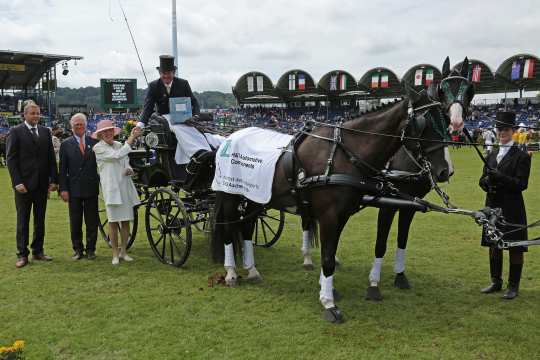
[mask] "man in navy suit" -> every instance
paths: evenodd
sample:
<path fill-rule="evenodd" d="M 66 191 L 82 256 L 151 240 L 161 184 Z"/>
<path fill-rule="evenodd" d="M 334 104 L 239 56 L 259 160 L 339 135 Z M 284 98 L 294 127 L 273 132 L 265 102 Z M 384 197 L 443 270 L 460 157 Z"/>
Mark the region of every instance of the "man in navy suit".
<path fill-rule="evenodd" d="M 13 187 L 15 191 L 15 200 L 17 215 L 17 225 L 16 234 L 18 259 L 16 263 L 17 268 L 25 267 L 28 263 L 29 224 L 31 211 L 33 211 L 34 220 L 33 240 L 31 246 L 34 261 L 51 261 L 53 258 L 44 254 L 45 217 L 48 192 L 56 190 L 58 174 L 51 133 L 49 129 L 38 124 L 40 117 L 40 107 L 33 102 L 28 102 L 24 108 L 24 122 L 10 129 L 7 139 L 7 163 Z"/>
<path fill-rule="evenodd" d="M 174 76 L 174 74 L 177 68 L 174 64 L 174 57 L 167 55 L 160 55 L 160 65 L 157 69 L 161 77 L 148 85 L 148 91 L 145 100 L 143 112 L 141 116 L 140 121 L 146 125 L 148 120 L 154 111 L 154 108 L 157 107 L 157 112 L 162 115 L 170 113 L 169 102 L 170 97 L 191 97 L 192 112 L 193 116 L 199 115 L 200 111 L 199 105 L 197 100 L 193 94 L 188 81 Z"/>
<path fill-rule="evenodd" d="M 68 138 L 61 144 L 59 156 L 60 164 L 59 188 L 61 197 L 69 206 L 69 213 L 72 245 L 74 251 L 73 260 L 83 259 L 85 249 L 86 255 L 89 260 L 95 259 L 95 253 L 97 238 L 99 217 L 98 212 L 99 177 L 97 171 L 96 158 L 92 148 L 98 141 L 86 135 L 87 122 L 86 115 L 77 112 L 70 120 L 73 136 Z M 83 244 L 82 222 L 83 216 L 86 227 L 86 250 Z"/>

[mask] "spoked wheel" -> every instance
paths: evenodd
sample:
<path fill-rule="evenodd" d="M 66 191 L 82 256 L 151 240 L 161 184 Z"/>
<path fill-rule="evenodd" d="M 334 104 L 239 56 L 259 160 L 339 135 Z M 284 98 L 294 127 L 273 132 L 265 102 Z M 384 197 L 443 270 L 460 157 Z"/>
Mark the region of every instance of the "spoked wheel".
<path fill-rule="evenodd" d="M 108 221 L 104 203 L 100 195 L 99 204 L 99 208 L 98 212 L 99 216 L 99 225 L 98 223 L 99 232 L 102 238 L 107 244 L 110 248 L 111 246 L 110 239 L 108 233 Z M 127 246 L 128 250 L 133 244 L 135 240 L 137 232 L 138 226 L 138 206 L 133 208 L 134 213 L 134 217 L 133 221 L 130 221 L 130 233 L 128 239 Z M 119 242 L 120 240 L 120 233 L 119 235 Z"/>
<path fill-rule="evenodd" d="M 178 267 L 182 266 L 188 258 L 191 248 L 192 235 L 190 219 L 182 202 L 178 196 L 171 190 L 167 188 L 160 188 L 151 194 L 146 207 L 145 218 L 147 237 L 154 254 L 159 258 L 161 262 Z"/>
<path fill-rule="evenodd" d="M 258 217 L 255 225 L 254 234 L 254 238 L 253 240 L 255 245 L 267 248 L 273 246 L 278 240 L 283 230 L 285 218 L 285 214 L 283 211 L 264 209 Z"/>

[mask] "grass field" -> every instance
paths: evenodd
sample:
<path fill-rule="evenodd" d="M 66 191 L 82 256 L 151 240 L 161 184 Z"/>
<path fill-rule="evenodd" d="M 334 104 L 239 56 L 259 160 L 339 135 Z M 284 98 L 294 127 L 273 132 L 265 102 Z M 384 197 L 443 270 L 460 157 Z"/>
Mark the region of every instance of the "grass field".
<path fill-rule="evenodd" d="M 342 236 L 338 255 L 344 264 L 337 269 L 335 284 L 344 297 L 338 304 L 348 320 L 343 325 L 332 325 L 321 320 L 322 308 L 318 301 L 318 271 L 306 272 L 301 267 L 301 229 L 297 218 L 288 217 L 284 233 L 274 248 L 256 250 L 257 266 L 266 280 L 258 285 L 241 284 L 238 288 L 208 287 L 208 278 L 224 269 L 210 261 L 206 237 L 196 231 L 191 256 L 182 269 L 163 265 L 154 258 L 141 226 L 131 253 L 135 261 L 112 268 L 110 251 L 100 238 L 95 261 L 72 261 L 67 206 L 53 195 L 47 213 L 46 253 L 55 257 L 52 263 L 34 263 L 22 269 L 15 269 L 15 209 L 7 169 L 0 167 L 0 346 L 10 344 L 17 339 L 25 339 L 27 359 L 300 359 L 412 358 L 474 359 L 539 358 L 540 345 L 538 305 L 540 301 L 540 248 L 533 248 L 526 256 L 520 296 L 512 302 L 501 300 L 499 295 L 482 295 L 478 290 L 489 281 L 487 250 L 479 246 L 480 228 L 468 217 L 430 213 L 417 215 L 412 228 L 408 249 L 407 273 L 413 289 L 404 291 L 393 288 L 392 262 L 395 246 L 395 234 L 393 229 L 381 282 L 384 300 L 378 303 L 364 301 L 364 296 L 374 248 L 376 209 L 367 209 L 351 218 Z M 453 202 L 463 208 L 478 209 L 483 206 L 483 194 L 477 185 L 481 164 L 471 149 L 452 152 L 456 173 L 451 183 L 443 186 Z M 540 219 L 538 161 L 535 155 L 528 189 L 525 194 L 529 220 Z M 505 254 L 505 280 L 508 259 Z"/>

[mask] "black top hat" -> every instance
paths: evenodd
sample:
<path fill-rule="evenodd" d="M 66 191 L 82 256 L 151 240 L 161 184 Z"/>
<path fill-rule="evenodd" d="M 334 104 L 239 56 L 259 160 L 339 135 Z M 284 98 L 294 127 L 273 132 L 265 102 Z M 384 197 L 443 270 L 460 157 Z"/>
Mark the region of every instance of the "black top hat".
<path fill-rule="evenodd" d="M 174 57 L 169 55 L 160 55 L 160 66 L 155 68 L 161 72 L 174 71 L 178 68 L 174 65 Z"/>
<path fill-rule="evenodd" d="M 500 112 L 497 112 L 496 117 L 496 124 L 495 124 L 497 129 L 508 128 L 515 128 L 516 124 L 515 120 L 516 116 L 514 112 L 504 111 Z"/>

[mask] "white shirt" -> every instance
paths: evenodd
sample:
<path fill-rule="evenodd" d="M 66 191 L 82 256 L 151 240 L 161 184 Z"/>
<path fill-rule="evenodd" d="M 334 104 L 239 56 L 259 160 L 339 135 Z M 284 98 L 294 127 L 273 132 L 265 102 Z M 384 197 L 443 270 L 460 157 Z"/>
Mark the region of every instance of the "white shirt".
<path fill-rule="evenodd" d="M 508 142 L 508 143 L 499 147 L 499 151 L 496 158 L 497 162 L 498 165 L 504 157 L 508 152 L 514 144 L 514 141 L 513 141 Z"/>
<path fill-rule="evenodd" d="M 31 126 L 28 122 L 24 121 L 24 122 L 26 126 L 34 136 L 34 132 L 32 130 L 34 127 L 36 130 L 35 135 L 39 137 L 39 133 L 37 125 L 35 126 Z"/>
<path fill-rule="evenodd" d="M 164 84 L 166 88 L 167 94 L 171 95 L 170 94 L 172 85 L 172 81 L 170 84 L 165 84 L 164 82 Z"/>

